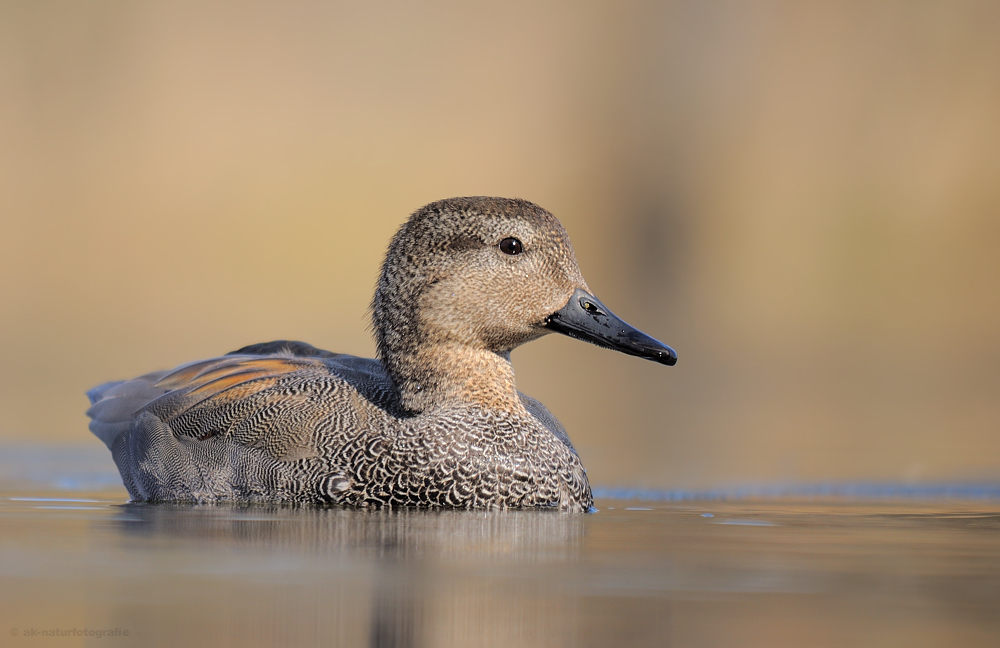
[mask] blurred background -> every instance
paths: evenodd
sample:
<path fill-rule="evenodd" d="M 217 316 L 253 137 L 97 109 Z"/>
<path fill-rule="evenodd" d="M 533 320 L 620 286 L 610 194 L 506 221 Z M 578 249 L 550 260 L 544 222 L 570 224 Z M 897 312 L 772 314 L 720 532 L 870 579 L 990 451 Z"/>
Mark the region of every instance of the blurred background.
<path fill-rule="evenodd" d="M 595 485 L 694 488 L 754 483 L 874 480 L 909 482 L 1000 480 L 1000 4 L 993 2 L 567 2 L 451 3 L 0 1 L 0 442 L 94 446 L 84 414 L 88 387 L 279 338 L 300 339 L 327 349 L 372 356 L 366 311 L 387 241 L 408 214 L 429 201 L 463 194 L 528 198 L 556 214 L 568 229 L 585 276 L 598 297 L 627 321 L 676 348 L 681 361 L 671 369 L 553 335 L 514 352 L 519 388 L 544 402 L 568 428 Z"/>

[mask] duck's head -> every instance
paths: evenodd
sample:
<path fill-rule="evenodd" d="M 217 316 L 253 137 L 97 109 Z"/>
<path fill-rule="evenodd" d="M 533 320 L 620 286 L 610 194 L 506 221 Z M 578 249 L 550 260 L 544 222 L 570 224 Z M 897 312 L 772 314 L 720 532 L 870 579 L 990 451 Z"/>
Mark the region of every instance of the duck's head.
<path fill-rule="evenodd" d="M 569 238 L 559 221 L 549 212 L 525 200 L 483 197 L 451 198 L 430 204 L 416 211 L 394 236 L 387 253 L 373 303 L 373 320 L 380 357 L 400 390 L 406 408 L 419 411 L 441 382 L 466 381 L 470 376 L 449 374 L 488 371 L 494 361 L 508 362 L 511 349 L 553 331 L 602 346 L 669 365 L 676 364 L 675 351 L 620 320 L 591 293 L 579 269 Z"/>

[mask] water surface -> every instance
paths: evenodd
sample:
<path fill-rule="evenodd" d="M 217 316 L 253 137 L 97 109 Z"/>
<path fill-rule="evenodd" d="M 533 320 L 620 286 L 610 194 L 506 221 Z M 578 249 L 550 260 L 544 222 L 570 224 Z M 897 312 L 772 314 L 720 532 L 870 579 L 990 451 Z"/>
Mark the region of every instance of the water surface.
<path fill-rule="evenodd" d="M 488 513 L 150 505 L 129 505 L 108 458 L 100 453 L 23 448 L 4 451 L 0 476 L 0 644 L 15 646 L 329 645 L 344 646 L 994 646 L 1000 642 L 1000 502 L 995 499 L 798 497 L 662 500 L 599 499 L 596 515 L 525 512 Z M 79 636 L 82 632 L 111 631 L 110 636 Z"/>

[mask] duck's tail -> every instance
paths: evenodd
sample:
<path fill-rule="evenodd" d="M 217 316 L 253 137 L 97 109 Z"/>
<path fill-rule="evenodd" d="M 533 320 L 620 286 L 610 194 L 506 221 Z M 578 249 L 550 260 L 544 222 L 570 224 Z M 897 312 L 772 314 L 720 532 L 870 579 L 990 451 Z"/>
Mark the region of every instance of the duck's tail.
<path fill-rule="evenodd" d="M 93 434 L 100 438 L 110 450 L 116 439 L 130 428 L 138 411 L 153 400 L 169 390 L 156 386 L 156 382 L 167 372 L 156 372 L 132 380 L 108 382 L 95 387 L 86 392 L 92 406 L 86 411 L 91 420 L 89 428 Z"/>

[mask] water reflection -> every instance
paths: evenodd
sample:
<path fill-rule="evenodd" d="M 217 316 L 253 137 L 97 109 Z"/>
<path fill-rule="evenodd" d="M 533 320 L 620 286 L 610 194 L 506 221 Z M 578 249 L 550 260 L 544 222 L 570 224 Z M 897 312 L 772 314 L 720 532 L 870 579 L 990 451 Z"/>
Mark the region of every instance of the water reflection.
<path fill-rule="evenodd" d="M 522 562 L 526 561 L 566 559 L 578 552 L 585 530 L 585 517 L 577 514 L 529 511 L 468 512 L 460 511 L 388 510 L 363 511 L 335 508 L 316 509 L 274 506 L 250 506 L 246 507 L 126 504 L 116 518 L 125 534 L 213 540 L 234 548 L 264 548 L 287 555 L 330 555 L 402 560 L 432 559 L 459 560 L 502 558 Z"/>
<path fill-rule="evenodd" d="M 146 554 L 162 563 L 167 556 L 177 556 L 187 563 L 179 569 L 202 576 L 225 575 L 229 583 L 203 583 L 199 590 L 223 589 L 209 607 L 237 621 L 212 641 L 231 640 L 230 632 L 253 644 L 263 636 L 308 643 L 333 638 L 334 645 L 406 646 L 481 645 L 484 640 L 497 645 L 566 645 L 565 629 L 575 627 L 578 613 L 565 594 L 537 575 L 563 571 L 581 557 L 586 529 L 585 516 L 545 512 L 365 511 L 279 507 L 205 507 L 131 504 L 121 507 L 107 522 L 114 528 L 118 554 Z M 159 622 L 144 611 L 130 622 L 138 627 Z M 233 606 L 231 586 L 238 587 L 243 605 Z M 172 588 L 190 596 L 190 584 L 175 583 Z M 126 606 L 116 611 L 127 617 L 137 611 Z"/>
<path fill-rule="evenodd" d="M 546 512 L 363 511 L 277 507 L 123 505 L 119 491 L 60 491 L 23 483 L 16 489 L 0 489 L 0 621 L 12 628 L 104 627 L 129 629 L 129 637 L 101 638 L 101 645 L 326 646 L 772 646 L 994 645 L 1000 631 L 1000 503 L 993 501 L 846 500 L 602 501 L 595 516 Z M 50 645 L 75 645 L 56 638 Z"/>

